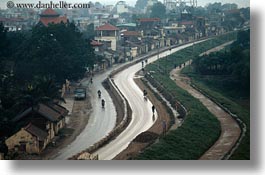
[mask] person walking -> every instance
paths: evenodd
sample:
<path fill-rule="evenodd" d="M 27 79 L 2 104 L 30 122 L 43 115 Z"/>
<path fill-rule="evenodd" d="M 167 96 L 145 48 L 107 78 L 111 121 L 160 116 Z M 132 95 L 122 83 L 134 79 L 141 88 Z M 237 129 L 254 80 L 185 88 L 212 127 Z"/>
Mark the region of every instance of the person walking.
<path fill-rule="evenodd" d="M 155 112 L 155 106 L 153 104 L 152 109 L 153 115 Z"/>

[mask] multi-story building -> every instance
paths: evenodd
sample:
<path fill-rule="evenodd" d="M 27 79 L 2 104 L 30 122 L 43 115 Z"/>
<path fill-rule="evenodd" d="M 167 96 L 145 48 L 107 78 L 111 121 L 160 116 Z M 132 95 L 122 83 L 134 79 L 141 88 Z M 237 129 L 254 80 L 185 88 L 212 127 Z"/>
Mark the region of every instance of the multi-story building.
<path fill-rule="evenodd" d="M 128 13 L 129 11 L 128 6 L 125 1 L 120 1 L 116 4 L 117 14 Z"/>
<path fill-rule="evenodd" d="M 107 23 L 103 25 L 98 27 L 96 30 L 96 35 L 95 40 L 98 41 L 110 41 L 111 43 L 111 49 L 114 51 L 118 50 L 117 49 L 117 44 L 119 37 L 119 29 L 116 27 L 108 23 Z"/>

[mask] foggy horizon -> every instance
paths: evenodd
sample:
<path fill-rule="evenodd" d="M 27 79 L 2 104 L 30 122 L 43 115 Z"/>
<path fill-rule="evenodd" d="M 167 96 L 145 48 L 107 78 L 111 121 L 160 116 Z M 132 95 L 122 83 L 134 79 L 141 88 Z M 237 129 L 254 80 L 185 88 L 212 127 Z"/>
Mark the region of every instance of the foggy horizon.
<path fill-rule="evenodd" d="M 222 4 L 229 3 L 233 3 L 237 4 L 239 8 L 246 7 L 250 7 L 250 1 L 248 0 L 218 0 L 214 1 L 210 0 L 197 0 L 198 6 L 203 6 L 203 7 L 210 3 L 221 2 Z M 95 2 L 99 2 L 103 5 L 116 5 L 117 2 L 119 2 L 119 0 L 91 0 L 91 2 L 95 3 Z M 90 2 L 89 0 L 53 0 L 53 2 L 66 1 L 64 2 L 71 3 L 83 3 Z M 30 0 L 13 0 L 13 2 L 18 3 L 18 2 L 27 3 L 37 3 L 40 1 Z M 125 2 L 129 5 L 134 7 L 137 1 L 138 0 L 125 0 Z M 5 0 L 1 2 L 0 3 L 0 8 L 2 9 L 6 9 L 6 3 L 10 0 Z M 52 1 L 50 0 L 41 0 L 42 3 L 46 3 Z M 163 3 L 163 0 L 159 0 L 159 1 Z"/>

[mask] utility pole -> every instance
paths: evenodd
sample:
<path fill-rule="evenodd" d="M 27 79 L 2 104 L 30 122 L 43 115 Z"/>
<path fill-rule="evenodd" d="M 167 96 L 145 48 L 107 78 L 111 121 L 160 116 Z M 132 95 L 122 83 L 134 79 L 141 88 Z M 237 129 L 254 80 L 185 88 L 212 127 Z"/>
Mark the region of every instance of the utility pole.
<path fill-rule="evenodd" d="M 157 48 L 158 53 L 157 56 L 157 60 L 159 60 L 159 40 L 158 39 Z M 158 62 L 158 68 L 160 69 L 159 61 Z"/>
<path fill-rule="evenodd" d="M 121 36 L 123 39 L 123 45 L 124 59 L 124 63 L 126 59 L 126 57 L 125 53 L 126 55 L 125 50 L 125 38 L 123 33 L 122 32 Z"/>

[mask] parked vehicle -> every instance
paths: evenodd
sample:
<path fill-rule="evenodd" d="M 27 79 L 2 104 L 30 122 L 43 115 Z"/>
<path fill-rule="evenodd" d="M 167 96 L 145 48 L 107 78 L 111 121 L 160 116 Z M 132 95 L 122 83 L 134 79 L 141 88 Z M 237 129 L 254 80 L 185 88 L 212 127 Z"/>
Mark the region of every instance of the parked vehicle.
<path fill-rule="evenodd" d="M 86 88 L 76 88 L 74 92 L 75 101 L 76 100 L 82 100 L 86 99 Z"/>

